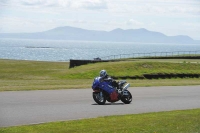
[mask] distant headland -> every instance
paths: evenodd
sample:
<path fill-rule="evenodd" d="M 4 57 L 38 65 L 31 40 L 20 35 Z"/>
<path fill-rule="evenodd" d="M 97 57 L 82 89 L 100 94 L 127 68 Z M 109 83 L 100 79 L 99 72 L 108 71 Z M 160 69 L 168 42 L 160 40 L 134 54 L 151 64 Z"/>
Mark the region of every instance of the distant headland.
<path fill-rule="evenodd" d="M 200 44 L 200 40 L 194 40 L 190 37 L 186 35 L 168 36 L 162 33 L 148 30 L 143 28 L 139 29 L 130 29 L 126 30 L 120 29 L 115 29 L 111 31 L 110 31 L 88 30 L 74 27 L 66 26 L 64 27 L 59 27 L 46 31 L 42 32 L 28 33 L 0 33 L 0 38 L 7 38 L 28 39 L 41 39 L 62 40 L 66 40 L 87 41 L 98 41 L 119 42 L 130 42 L 151 43 L 172 43 L 191 44 Z"/>

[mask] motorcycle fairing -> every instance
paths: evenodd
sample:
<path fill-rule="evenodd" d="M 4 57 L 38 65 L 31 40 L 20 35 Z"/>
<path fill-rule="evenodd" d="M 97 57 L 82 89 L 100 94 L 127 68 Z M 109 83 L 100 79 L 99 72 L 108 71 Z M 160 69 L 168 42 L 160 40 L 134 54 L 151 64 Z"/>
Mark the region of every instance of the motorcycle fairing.
<path fill-rule="evenodd" d="M 108 81 L 103 81 L 101 77 L 96 77 L 94 80 L 92 87 L 93 90 L 97 89 L 101 89 L 109 93 L 110 94 L 114 92 L 116 90 L 112 87 L 112 83 Z"/>

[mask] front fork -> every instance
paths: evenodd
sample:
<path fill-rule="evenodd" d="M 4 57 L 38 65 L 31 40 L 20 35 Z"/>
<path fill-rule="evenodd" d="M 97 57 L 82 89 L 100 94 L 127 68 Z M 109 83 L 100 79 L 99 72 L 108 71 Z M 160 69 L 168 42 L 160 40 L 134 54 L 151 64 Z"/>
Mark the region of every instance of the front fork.
<path fill-rule="evenodd" d="M 124 90 L 122 93 L 123 96 L 128 96 L 129 94 L 127 90 Z"/>
<path fill-rule="evenodd" d="M 126 89 L 127 90 L 122 90 L 118 89 L 117 91 L 119 95 L 120 94 L 122 96 L 128 96 L 129 94 L 128 95 L 128 90 Z"/>
<path fill-rule="evenodd" d="M 104 96 L 103 95 L 102 91 L 100 91 L 100 97 Z"/>

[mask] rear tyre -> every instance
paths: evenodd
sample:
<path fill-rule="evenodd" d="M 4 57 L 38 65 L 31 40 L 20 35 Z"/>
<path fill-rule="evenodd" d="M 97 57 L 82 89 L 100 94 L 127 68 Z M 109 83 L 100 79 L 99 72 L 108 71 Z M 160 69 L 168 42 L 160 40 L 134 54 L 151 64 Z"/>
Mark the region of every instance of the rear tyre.
<path fill-rule="evenodd" d="M 104 105 L 106 101 L 106 99 L 104 95 L 100 96 L 100 92 L 93 92 L 93 98 L 96 103 L 100 105 Z"/>
<path fill-rule="evenodd" d="M 123 96 L 121 97 L 121 101 L 126 104 L 130 104 L 132 101 L 132 97 L 131 93 L 127 90 L 128 95 L 127 96 Z"/>

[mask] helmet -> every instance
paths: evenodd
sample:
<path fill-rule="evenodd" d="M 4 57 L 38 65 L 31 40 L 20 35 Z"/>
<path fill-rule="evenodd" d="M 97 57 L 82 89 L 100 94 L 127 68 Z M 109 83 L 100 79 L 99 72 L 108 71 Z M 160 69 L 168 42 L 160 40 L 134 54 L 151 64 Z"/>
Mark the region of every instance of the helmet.
<path fill-rule="evenodd" d="M 107 76 L 107 74 L 106 70 L 101 70 L 100 73 L 100 77 L 105 78 L 103 77 Z"/>

